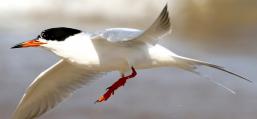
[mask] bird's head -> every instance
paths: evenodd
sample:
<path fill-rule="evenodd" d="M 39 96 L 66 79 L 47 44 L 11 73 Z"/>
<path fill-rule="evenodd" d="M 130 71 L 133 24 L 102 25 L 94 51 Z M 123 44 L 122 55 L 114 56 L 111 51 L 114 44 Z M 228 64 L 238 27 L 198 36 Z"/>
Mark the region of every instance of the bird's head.
<path fill-rule="evenodd" d="M 13 48 L 19 48 L 36 47 L 45 46 L 49 44 L 49 43 L 54 41 L 57 42 L 61 42 L 66 40 L 67 38 L 80 33 L 83 31 L 75 29 L 63 27 L 55 27 L 57 28 L 53 28 L 47 29 L 43 31 L 35 38 L 31 40 L 20 43 L 12 47 Z"/>

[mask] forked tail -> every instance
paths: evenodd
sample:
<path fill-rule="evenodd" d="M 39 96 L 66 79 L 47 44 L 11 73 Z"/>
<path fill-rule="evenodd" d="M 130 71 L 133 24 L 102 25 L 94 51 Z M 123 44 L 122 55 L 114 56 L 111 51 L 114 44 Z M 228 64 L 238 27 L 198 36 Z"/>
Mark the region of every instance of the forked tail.
<path fill-rule="evenodd" d="M 195 70 L 197 67 L 198 66 L 205 66 L 217 69 L 225 72 L 229 74 L 233 75 L 251 83 L 252 83 L 252 81 L 244 77 L 232 72 L 227 70 L 223 67 L 213 64 L 210 63 L 197 60 L 184 57 L 180 56 L 176 56 L 175 59 L 178 64 L 179 64 L 178 66 L 183 69 L 191 72 L 195 72 Z"/>

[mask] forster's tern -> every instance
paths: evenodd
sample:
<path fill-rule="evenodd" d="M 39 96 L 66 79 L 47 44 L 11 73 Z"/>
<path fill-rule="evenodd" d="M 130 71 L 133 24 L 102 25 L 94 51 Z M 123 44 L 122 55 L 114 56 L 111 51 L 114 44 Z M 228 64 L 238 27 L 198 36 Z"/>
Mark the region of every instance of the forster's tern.
<path fill-rule="evenodd" d="M 128 79 L 134 78 L 137 74 L 136 69 L 143 69 L 159 67 L 177 67 L 194 73 L 197 66 L 206 66 L 221 70 L 245 80 L 251 82 L 251 81 L 239 75 L 226 70 L 222 67 L 209 63 L 193 59 L 180 56 L 174 53 L 161 45 L 157 44 L 160 39 L 170 32 L 171 27 L 168 10 L 166 5 L 158 17 L 149 28 L 145 30 L 141 30 L 129 28 L 112 28 L 93 33 L 85 32 L 76 29 L 63 27 L 51 28 L 43 31 L 35 39 L 21 43 L 11 48 L 39 47 L 48 50 L 61 58 L 57 63 L 40 74 L 30 85 L 17 107 L 16 111 L 14 112 L 13 119 L 32 119 L 38 117 L 49 110 L 53 108 L 65 98 L 81 86 L 86 84 L 100 74 L 104 72 L 119 71 L 121 76 L 117 82 L 116 82 L 107 89 L 106 93 L 99 97 L 96 102 L 102 102 L 107 100 L 113 94 L 115 90 L 124 85 Z"/>

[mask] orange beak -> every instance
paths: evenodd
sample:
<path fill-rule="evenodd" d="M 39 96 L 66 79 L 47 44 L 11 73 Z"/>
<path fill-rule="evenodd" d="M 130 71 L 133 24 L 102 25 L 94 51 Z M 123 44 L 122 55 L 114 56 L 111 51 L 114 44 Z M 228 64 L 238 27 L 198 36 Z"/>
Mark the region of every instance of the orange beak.
<path fill-rule="evenodd" d="M 32 47 L 36 47 L 40 46 L 44 44 L 47 44 L 39 41 L 40 40 L 34 39 L 29 41 L 23 42 L 12 47 L 12 49 L 15 48 L 21 48 Z"/>

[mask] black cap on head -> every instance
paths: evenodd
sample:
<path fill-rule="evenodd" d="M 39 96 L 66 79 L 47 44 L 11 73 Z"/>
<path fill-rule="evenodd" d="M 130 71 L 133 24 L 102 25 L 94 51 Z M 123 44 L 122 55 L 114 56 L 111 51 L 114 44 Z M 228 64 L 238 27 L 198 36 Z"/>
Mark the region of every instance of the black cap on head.
<path fill-rule="evenodd" d="M 67 38 L 74 35 L 83 32 L 80 30 L 71 28 L 61 27 L 55 27 L 57 28 L 53 28 L 47 29 L 41 32 L 41 33 L 38 37 L 38 38 L 42 38 L 48 40 L 64 41 Z"/>

